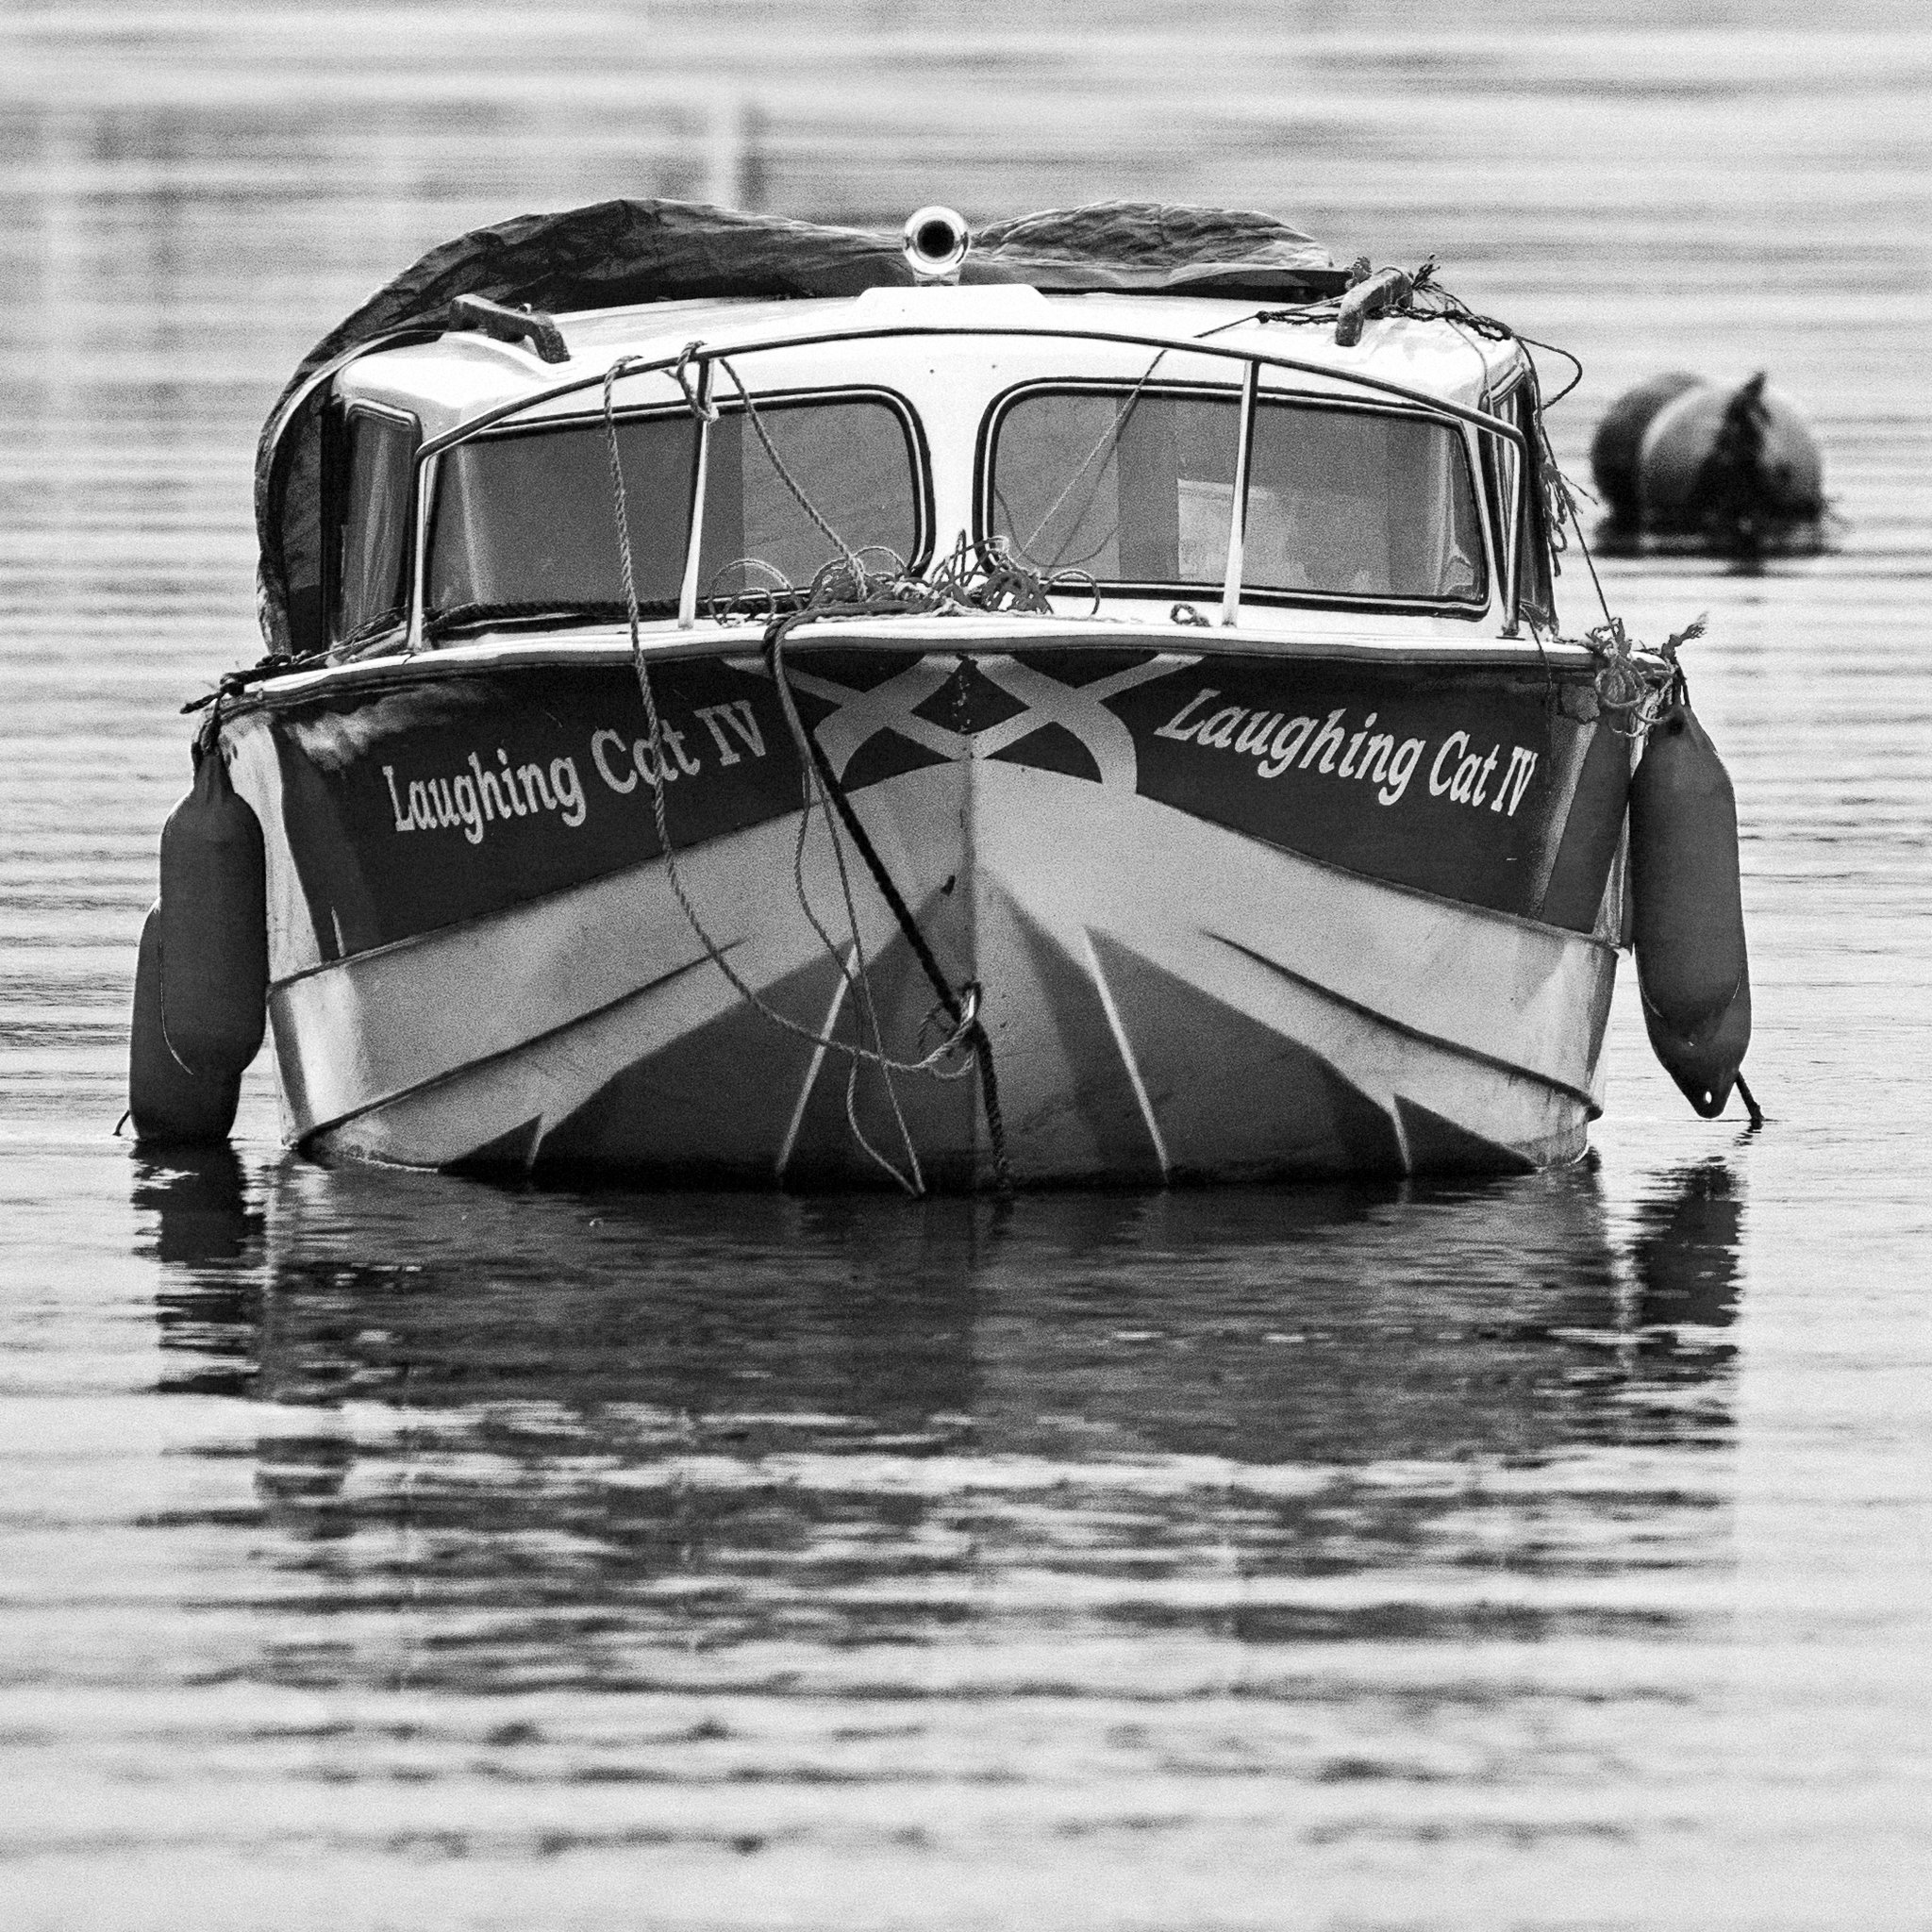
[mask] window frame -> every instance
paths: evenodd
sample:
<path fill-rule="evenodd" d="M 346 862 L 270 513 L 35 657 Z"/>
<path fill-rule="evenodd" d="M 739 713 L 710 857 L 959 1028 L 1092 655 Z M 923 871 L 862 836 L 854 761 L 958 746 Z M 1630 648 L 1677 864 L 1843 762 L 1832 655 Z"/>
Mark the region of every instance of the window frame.
<path fill-rule="evenodd" d="M 1526 537 L 1527 506 L 1524 491 L 1528 466 L 1526 451 L 1520 452 L 1504 438 L 1481 438 L 1480 454 L 1484 497 L 1493 529 L 1494 547 L 1503 570 L 1506 622 L 1514 628 L 1521 620 L 1522 546 Z M 1484 410 L 1507 422 L 1524 382 L 1524 373 L 1518 369 L 1483 398 Z M 1500 447 L 1507 446 L 1515 457 L 1517 471 L 1513 490 L 1505 493 Z"/>
<path fill-rule="evenodd" d="M 408 625 L 414 599 L 414 579 L 418 564 L 415 542 L 423 465 L 424 428 L 420 415 L 401 406 L 359 397 L 340 398 L 333 409 L 325 450 L 321 647 L 334 654 L 354 641 L 357 650 Z M 409 433 L 408 475 L 403 507 L 398 575 L 399 600 L 386 627 L 357 637 L 362 625 L 341 630 L 342 543 L 347 530 L 353 425 L 359 416 L 399 425 Z"/>
<path fill-rule="evenodd" d="M 760 414 L 830 401 L 881 403 L 894 414 L 905 436 L 912 474 L 916 536 L 915 555 L 906 560 L 908 573 L 922 575 L 933 557 L 937 523 L 930 455 L 923 423 L 908 397 L 880 384 L 859 384 L 755 391 L 751 400 Z M 433 620 L 437 609 L 427 600 L 431 546 L 441 489 L 441 458 L 450 452 L 436 448 L 419 465 L 430 472 L 417 521 L 419 536 L 415 550 L 415 605 L 422 623 Z M 452 445 L 458 449 L 508 439 L 602 428 L 606 415 L 599 409 L 563 413 L 490 425 Z M 689 406 L 677 400 L 616 408 L 610 416 L 617 425 L 690 415 Z M 697 477 L 696 438 L 686 480 L 688 542 Z M 718 416 L 747 413 L 743 397 L 716 397 Z M 801 596 L 808 586 L 795 587 Z"/>
<path fill-rule="evenodd" d="M 1506 387 L 1502 401 L 1516 404 L 1521 420 L 1508 425 L 1521 435 L 1522 491 L 1512 581 L 1511 623 L 1518 627 L 1523 620 L 1525 587 L 1532 589 L 1544 601 L 1541 619 L 1532 615 L 1531 625 L 1557 629 L 1555 578 L 1557 572 L 1551 551 L 1541 456 L 1543 443 L 1541 387 L 1533 365 L 1519 372 L 1513 382 Z"/>
<path fill-rule="evenodd" d="M 1256 414 L 1272 406 L 1410 418 L 1437 424 L 1453 434 L 1482 534 L 1481 575 L 1470 598 L 1425 598 L 1281 589 L 1242 582 L 1238 588 L 1241 604 L 1272 608 L 1343 609 L 1373 613 L 1447 616 L 1477 623 L 1490 614 L 1493 600 L 1495 534 L 1483 511 L 1486 497 L 1471 459 L 1463 423 L 1423 407 L 1264 388 L 1256 395 Z M 1238 411 L 1242 406 L 1241 385 L 1181 381 L 1140 384 L 1126 377 L 1054 377 L 1025 379 L 996 394 L 981 417 L 974 452 L 974 508 L 976 540 L 983 542 L 992 535 L 994 465 L 1000 424 L 1022 400 L 1043 393 L 1197 397 L 1224 402 Z M 1218 599 L 1224 589 L 1221 580 L 1196 582 L 1096 579 L 1103 595 L 1202 601 L 1208 592 Z"/>

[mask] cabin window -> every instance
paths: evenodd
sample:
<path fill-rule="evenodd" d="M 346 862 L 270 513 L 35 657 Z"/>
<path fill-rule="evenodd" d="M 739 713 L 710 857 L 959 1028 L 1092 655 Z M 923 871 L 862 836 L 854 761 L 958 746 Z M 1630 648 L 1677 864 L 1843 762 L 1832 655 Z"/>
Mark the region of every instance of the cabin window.
<path fill-rule="evenodd" d="M 1485 434 L 1479 441 L 1486 489 L 1506 538 L 1514 534 L 1520 511 L 1520 455 L 1515 445 L 1503 438 Z M 1486 399 L 1485 409 L 1513 425 L 1517 422 L 1514 392 L 1509 397 Z"/>
<path fill-rule="evenodd" d="M 407 567 L 413 464 L 421 432 L 413 418 L 353 406 L 344 424 L 341 510 L 335 568 L 333 639 L 339 643 L 401 620 L 407 597 Z"/>
<path fill-rule="evenodd" d="M 1522 455 L 1517 446 L 1503 437 L 1485 434 L 1478 439 L 1485 484 L 1498 538 L 1498 557 L 1515 557 L 1521 575 L 1524 512 Z M 1488 399 L 1485 408 L 1514 426 L 1519 426 L 1518 399 L 1523 391 L 1519 387 L 1505 396 Z"/>
<path fill-rule="evenodd" d="M 489 434 L 456 446 L 441 458 L 431 532 L 428 603 L 433 611 L 486 614 L 622 611 L 625 603 L 606 428 L 601 419 Z M 813 508 L 853 551 L 884 547 L 911 566 L 921 562 L 926 519 L 911 425 L 904 409 L 883 397 L 761 401 L 758 412 L 781 462 Z M 711 430 L 699 575 L 700 596 L 763 589 L 774 573 L 802 590 L 839 551 L 785 480 L 742 408 L 725 407 Z M 630 523 L 636 591 L 646 615 L 675 611 L 681 585 L 697 448 L 695 421 L 680 409 L 619 419 L 617 434 Z"/>
<path fill-rule="evenodd" d="M 1156 590 L 1218 588 L 1224 578 L 1240 424 L 1240 399 L 1230 392 L 1055 389 L 1023 392 L 995 423 L 990 469 L 990 525 L 1028 566 L 1042 573 L 1083 570 L 1105 585 Z M 1257 408 L 1244 530 L 1243 589 L 1284 597 L 1481 604 L 1485 594 L 1481 525 L 1462 437 L 1455 425 L 1418 413 L 1264 397 Z"/>
<path fill-rule="evenodd" d="M 1237 407 L 1217 396 L 1057 391 L 1025 394 L 998 420 L 991 476 L 991 527 L 1029 567 L 1046 573 L 1082 571 L 1104 582 L 1207 582 L 1224 574 L 1239 425 Z"/>
<path fill-rule="evenodd" d="M 1540 626 L 1554 627 L 1555 614 L 1551 563 L 1536 478 L 1539 440 L 1535 391 L 1530 382 L 1523 378 L 1502 395 L 1490 398 L 1486 408 L 1523 434 L 1530 466 L 1526 481 L 1523 451 L 1504 438 L 1487 434 L 1480 439 L 1484 475 L 1499 536 L 1499 555 L 1512 555 L 1516 560 L 1517 613 Z"/>

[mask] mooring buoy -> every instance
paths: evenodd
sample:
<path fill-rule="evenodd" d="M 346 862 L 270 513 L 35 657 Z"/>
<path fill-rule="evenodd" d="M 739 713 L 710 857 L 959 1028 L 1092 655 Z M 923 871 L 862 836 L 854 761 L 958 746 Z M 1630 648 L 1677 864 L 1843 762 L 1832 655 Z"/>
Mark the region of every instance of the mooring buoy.
<path fill-rule="evenodd" d="M 1619 397 L 1598 425 L 1591 445 L 1591 472 L 1608 512 L 1597 539 L 1607 549 L 1702 550 L 1720 555 L 1802 554 L 1824 546 L 1826 514 L 1820 445 L 1802 410 L 1761 372 L 1729 390 L 1679 370 L 1650 378 Z"/>

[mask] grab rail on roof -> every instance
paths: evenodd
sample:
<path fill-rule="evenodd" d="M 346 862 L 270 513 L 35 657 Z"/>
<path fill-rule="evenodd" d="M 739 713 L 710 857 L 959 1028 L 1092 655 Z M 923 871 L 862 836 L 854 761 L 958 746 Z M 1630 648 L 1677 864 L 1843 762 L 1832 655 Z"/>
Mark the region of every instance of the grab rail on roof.
<path fill-rule="evenodd" d="M 689 366 L 707 364 L 721 357 L 733 358 L 835 342 L 945 336 L 962 338 L 1026 337 L 1046 340 L 1091 341 L 1280 368 L 1350 384 L 1400 398 L 1522 444 L 1521 432 L 1490 414 L 1390 379 L 1267 350 L 1231 346 L 1200 339 L 1091 327 L 901 323 L 824 329 L 713 346 L 700 342 L 654 358 L 633 359 L 622 379 L 670 372 L 682 361 Z M 575 392 L 602 387 L 604 369 L 502 403 L 423 443 L 418 459 L 425 459 L 523 411 Z"/>

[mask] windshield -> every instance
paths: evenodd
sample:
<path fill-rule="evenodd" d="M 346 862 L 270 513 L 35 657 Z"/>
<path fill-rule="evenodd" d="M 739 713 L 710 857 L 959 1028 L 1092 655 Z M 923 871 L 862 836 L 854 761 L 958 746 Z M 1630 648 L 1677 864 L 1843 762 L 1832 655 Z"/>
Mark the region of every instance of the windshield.
<path fill-rule="evenodd" d="M 1160 589 L 1219 587 L 1225 576 L 1241 408 L 1234 392 L 1082 390 L 1031 391 L 1011 403 L 997 420 L 990 467 L 991 525 L 1028 566 L 1041 573 L 1083 570 L 1103 583 Z M 1244 531 L 1244 589 L 1326 597 L 1480 603 L 1486 590 L 1478 510 L 1461 436 L 1453 425 L 1417 413 L 1261 397 L 1257 408 Z"/>
<path fill-rule="evenodd" d="M 431 613 L 525 607 L 536 609 L 622 608 L 625 601 L 606 429 L 602 418 L 488 435 L 455 446 L 441 458 L 430 539 L 427 601 Z M 881 398 L 760 403 L 758 412 L 778 458 L 810 505 L 853 550 L 881 545 L 910 564 L 919 561 L 924 516 L 911 432 L 903 412 Z M 742 408 L 726 408 L 711 429 L 699 575 L 700 597 L 770 587 L 774 577 L 802 589 L 839 550 L 788 486 Z M 630 525 L 637 594 L 647 613 L 675 609 L 683 571 L 696 450 L 696 422 L 681 410 L 619 419 L 617 432 Z"/>

